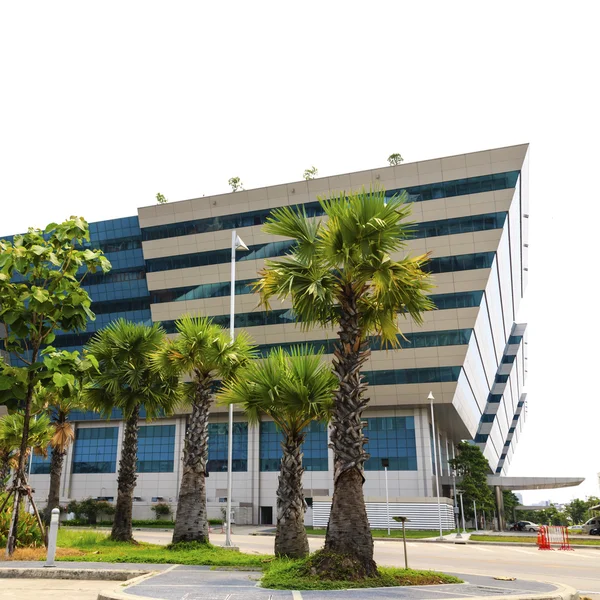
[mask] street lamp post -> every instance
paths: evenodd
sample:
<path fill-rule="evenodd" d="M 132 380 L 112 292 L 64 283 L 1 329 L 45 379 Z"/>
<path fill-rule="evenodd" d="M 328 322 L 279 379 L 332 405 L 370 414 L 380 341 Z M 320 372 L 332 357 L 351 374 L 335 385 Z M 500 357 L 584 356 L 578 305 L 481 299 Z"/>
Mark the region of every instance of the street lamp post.
<path fill-rule="evenodd" d="M 233 547 L 231 539 L 232 485 L 232 465 L 233 443 L 233 404 L 229 404 L 228 435 L 227 489 L 226 518 L 226 532 L 225 547 Z M 236 230 L 232 230 L 232 235 L 231 258 L 231 276 L 230 299 L 230 336 L 232 344 L 235 338 L 235 329 L 234 319 L 235 309 L 235 267 L 236 249 L 249 250 L 244 243 L 237 235 Z"/>
<path fill-rule="evenodd" d="M 459 491 L 461 509 L 462 519 L 462 525 L 463 533 L 466 534 L 465 521 L 464 509 L 463 500 L 463 493 L 465 492 Z"/>
<path fill-rule="evenodd" d="M 453 484 L 454 514 L 454 519 L 457 532 L 456 538 L 462 538 L 460 531 L 460 524 L 458 518 L 458 512 L 459 512 L 457 500 L 456 481 L 456 472 L 453 468 L 452 473 Z"/>
<path fill-rule="evenodd" d="M 439 475 L 438 470 L 437 451 L 436 436 L 435 421 L 433 405 L 433 400 L 435 399 L 432 392 L 430 392 L 427 399 L 431 402 L 430 403 L 432 426 L 433 454 L 434 453 L 433 461 L 435 473 L 437 498 L 438 512 L 439 523 L 440 539 L 443 539 L 442 519 L 441 514 L 440 494 Z"/>
<path fill-rule="evenodd" d="M 473 502 L 474 514 L 475 526 L 475 530 L 478 531 L 477 514 L 476 507 L 476 503 L 474 499 Z"/>
<path fill-rule="evenodd" d="M 386 516 L 387 522 L 388 536 L 392 535 L 391 534 L 390 527 L 389 500 L 388 475 L 389 459 L 385 458 L 381 459 L 381 463 L 384 468 L 385 476 L 386 501 Z"/>

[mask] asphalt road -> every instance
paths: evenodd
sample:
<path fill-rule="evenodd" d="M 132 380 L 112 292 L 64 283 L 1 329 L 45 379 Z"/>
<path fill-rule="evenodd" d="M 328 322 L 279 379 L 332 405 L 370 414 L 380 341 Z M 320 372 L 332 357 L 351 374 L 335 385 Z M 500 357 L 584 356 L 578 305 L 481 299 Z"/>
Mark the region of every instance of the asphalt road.
<path fill-rule="evenodd" d="M 505 576 L 567 584 L 576 588 L 586 595 L 597 594 L 600 599 L 600 549 L 577 549 L 573 551 L 540 551 L 535 548 L 502 546 L 460 545 L 448 543 L 418 542 L 408 541 L 409 567 L 479 575 Z M 403 545 L 401 541 L 375 541 L 375 558 L 379 565 L 404 567 Z M 243 551 L 269 554 L 273 552 L 274 537 L 268 536 L 240 535 L 232 535 L 234 543 Z M 169 544 L 173 532 L 151 531 L 137 531 L 133 533 L 138 540 L 159 544 Z M 224 534 L 211 534 L 211 541 L 216 545 L 224 545 Z M 309 538 L 310 547 L 313 551 L 319 549 L 323 543 L 321 539 Z"/>

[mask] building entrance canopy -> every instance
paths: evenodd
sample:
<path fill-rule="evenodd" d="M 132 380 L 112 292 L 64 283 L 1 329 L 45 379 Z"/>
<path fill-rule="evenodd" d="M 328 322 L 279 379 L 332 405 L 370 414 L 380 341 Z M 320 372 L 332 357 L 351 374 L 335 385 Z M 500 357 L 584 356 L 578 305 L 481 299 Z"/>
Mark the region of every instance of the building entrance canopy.
<path fill-rule="evenodd" d="M 508 477 L 496 475 L 487 475 L 487 481 L 488 485 L 505 490 L 515 491 L 543 489 L 554 489 L 579 486 L 586 478 L 580 477 L 563 477 L 559 478 L 541 477 Z M 442 476 L 440 482 L 444 485 L 452 485 L 452 476 Z M 460 477 L 457 477 L 456 482 L 460 481 Z"/>

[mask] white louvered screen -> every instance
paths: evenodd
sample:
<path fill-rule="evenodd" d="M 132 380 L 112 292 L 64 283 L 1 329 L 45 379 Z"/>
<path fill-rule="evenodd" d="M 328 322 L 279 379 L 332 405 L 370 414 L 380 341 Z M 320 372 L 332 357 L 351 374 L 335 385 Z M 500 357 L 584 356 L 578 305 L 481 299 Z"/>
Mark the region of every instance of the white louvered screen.
<path fill-rule="evenodd" d="M 402 523 L 393 520 L 393 516 L 406 516 L 409 520 L 406 524 L 406 529 L 424 529 L 439 530 L 438 503 L 400 503 L 390 502 L 389 506 L 390 520 L 390 529 L 402 529 Z M 386 502 L 381 503 L 366 503 L 367 514 L 372 529 L 387 529 L 386 512 Z M 327 527 L 331 506 L 330 502 L 313 501 L 313 527 Z M 453 507 L 442 502 L 441 507 L 442 525 L 443 529 L 450 530 L 455 529 Z"/>

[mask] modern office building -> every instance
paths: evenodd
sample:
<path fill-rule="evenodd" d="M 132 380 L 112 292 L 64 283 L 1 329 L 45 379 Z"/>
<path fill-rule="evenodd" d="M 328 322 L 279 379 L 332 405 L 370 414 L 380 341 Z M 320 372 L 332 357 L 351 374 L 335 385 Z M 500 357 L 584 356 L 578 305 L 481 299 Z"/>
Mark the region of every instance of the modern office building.
<path fill-rule="evenodd" d="M 432 296 L 438 309 L 427 314 L 421 328 L 409 320 L 401 322 L 406 338 L 399 350 L 383 351 L 374 343 L 366 374 L 371 402 L 365 415 L 370 459 L 366 464 L 365 496 L 375 504 L 386 496 L 382 459 L 388 459 L 389 498 L 426 519 L 434 516 L 435 489 L 433 439 L 438 443 L 444 497 L 449 497 L 449 464 L 459 440 L 471 440 L 481 448 L 493 474 L 506 475 L 523 425 L 527 344 L 526 325 L 517 321 L 518 307 L 527 284 L 528 196 L 528 144 L 485 151 L 141 208 L 137 216 L 91 224 L 92 246 L 103 248 L 114 267 L 110 274 L 88 276 L 85 281 L 98 319 L 83 333 L 58 335 L 55 345 L 67 348 L 81 347 L 93 332 L 118 317 L 161 324 L 172 334 L 175 320 L 185 314 L 208 315 L 227 328 L 229 321 L 230 233 L 235 228 L 250 250 L 238 253 L 235 326 L 248 331 L 264 353 L 271 347 L 307 341 L 331 354 L 336 331 L 316 328 L 306 332 L 297 327 L 289 302 L 264 312 L 248 285 L 255 280 L 265 258 L 281 256 L 290 248 L 290 241 L 266 235 L 261 228 L 273 207 L 302 205 L 311 218 L 322 215 L 317 198 L 366 186 L 382 186 L 390 196 L 406 190 L 416 224 L 414 237 L 409 243 L 410 253 L 431 252 L 429 267 L 437 286 Z M 257 427 L 248 425 L 242 413 L 235 413 L 232 498 L 238 522 L 269 523 L 275 518 L 280 434 L 267 418 Z M 116 497 L 116 479 L 123 429 L 118 413 L 109 422 L 92 413 L 76 414 L 76 440 L 65 462 L 61 498 Z M 176 505 L 180 474 L 180 460 L 187 416 L 183 413 L 146 424 L 140 430 L 139 471 L 135 508 L 136 517 L 149 517 L 152 503 L 161 500 Z M 318 502 L 321 519 L 332 491 L 332 456 L 327 444 L 327 426 L 315 423 L 306 434 L 304 488 L 308 505 Z M 210 427 L 208 498 L 210 512 L 216 516 L 226 497 L 227 427 L 226 411 L 215 406 Z M 37 458 L 32 463 L 32 483 L 42 504 L 48 489 L 48 462 Z M 450 528 L 453 516 L 449 500 L 443 502 L 444 522 Z M 428 393 L 434 393 L 435 427 L 433 431 Z"/>

